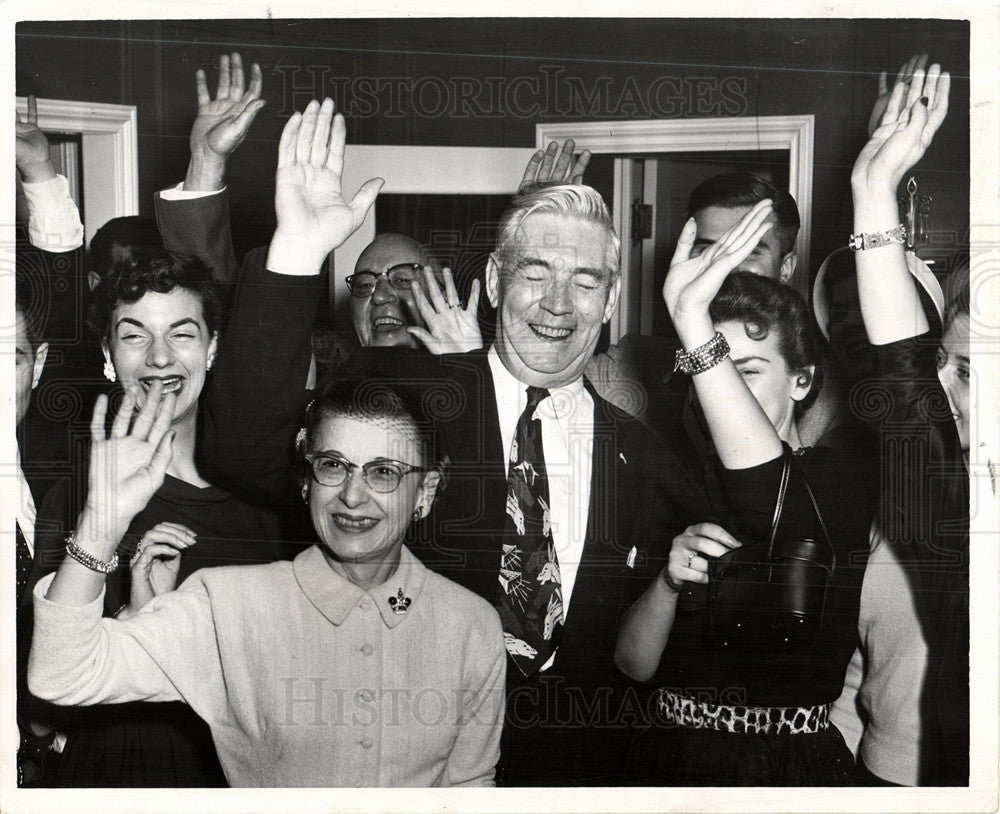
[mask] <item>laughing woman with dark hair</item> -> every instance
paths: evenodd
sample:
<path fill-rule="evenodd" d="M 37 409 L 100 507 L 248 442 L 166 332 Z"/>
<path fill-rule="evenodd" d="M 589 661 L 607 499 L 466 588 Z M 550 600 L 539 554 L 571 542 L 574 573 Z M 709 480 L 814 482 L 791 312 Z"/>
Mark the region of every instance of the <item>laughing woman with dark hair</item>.
<path fill-rule="evenodd" d="M 830 705 L 839 695 L 856 642 L 856 626 L 869 527 L 876 499 L 873 466 L 828 447 L 804 448 L 796 424 L 802 406 L 815 396 L 820 380 L 820 347 L 808 308 L 795 291 L 773 280 L 734 270 L 769 227 L 770 201 L 762 201 L 716 243 L 692 257 L 697 227 L 692 219 L 684 228 L 664 288 L 664 298 L 686 352 L 678 354 L 678 368 L 691 374 L 701 411 L 713 441 L 719 491 L 715 521 L 693 525 L 673 539 L 650 586 L 624 615 L 614 661 L 631 678 L 654 683 L 656 722 L 636 738 L 630 768 L 631 779 L 641 785 L 850 785 L 854 776 L 854 758 L 829 718 Z M 810 562 L 811 577 L 823 571 L 827 580 L 810 595 L 805 585 L 786 577 L 794 562 Z M 750 568 L 748 580 L 739 582 L 740 568 Z M 778 596 L 811 599 L 781 603 Z"/>
<path fill-rule="evenodd" d="M 171 422 L 174 453 L 161 486 L 131 521 L 118 547 L 119 564 L 106 578 L 104 615 L 125 619 L 156 594 L 168 591 L 198 568 L 275 560 L 281 556 L 281 528 L 273 513 L 253 508 L 202 477 L 196 454 L 200 396 L 216 356 L 221 310 L 217 290 L 206 267 L 196 260 L 164 251 L 133 250 L 95 290 L 89 322 L 103 349 L 105 377 L 135 394 L 136 408 L 141 407 L 152 387 L 173 395 L 177 406 Z M 147 787 L 152 786 L 217 786 L 226 784 L 207 727 L 184 705 L 132 704 L 55 716 L 60 728 L 69 734 L 54 781 L 61 786 Z M 66 534 L 80 533 L 75 520 L 89 500 L 88 490 L 64 482 L 50 492 L 39 511 L 39 544 L 36 551 L 36 579 L 57 567 L 65 554 Z M 87 482 L 83 472 L 75 483 Z"/>

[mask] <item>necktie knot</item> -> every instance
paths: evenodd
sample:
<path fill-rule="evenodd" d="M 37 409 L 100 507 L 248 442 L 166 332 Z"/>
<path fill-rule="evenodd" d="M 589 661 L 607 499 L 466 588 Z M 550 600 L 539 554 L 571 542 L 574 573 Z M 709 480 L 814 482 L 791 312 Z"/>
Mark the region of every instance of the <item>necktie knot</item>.
<path fill-rule="evenodd" d="M 550 395 L 547 389 L 529 386 L 527 389 L 527 404 L 524 412 L 530 416 L 541 402 Z"/>

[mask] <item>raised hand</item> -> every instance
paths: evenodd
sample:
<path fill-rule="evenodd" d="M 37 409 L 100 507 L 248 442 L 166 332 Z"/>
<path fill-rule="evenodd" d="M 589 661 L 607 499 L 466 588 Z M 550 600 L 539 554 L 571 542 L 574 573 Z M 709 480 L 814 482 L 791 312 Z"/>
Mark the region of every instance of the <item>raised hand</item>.
<path fill-rule="evenodd" d="M 274 253 L 276 243 L 292 247 L 301 256 L 302 274 L 313 274 L 326 256 L 340 245 L 360 227 L 384 182 L 381 178 L 367 180 L 349 202 L 343 197 L 342 188 L 346 127 L 343 115 L 335 114 L 333 100 L 325 99 L 321 105 L 312 100 L 303 114 L 296 112 L 285 125 L 279 144 L 275 199 L 277 227 L 272 247 Z"/>
<path fill-rule="evenodd" d="M 87 532 L 98 535 L 108 543 L 114 538 L 114 546 L 120 541 L 133 518 L 145 507 L 152 496 L 162 484 L 171 458 L 174 433 L 170 429 L 176 398 L 174 392 L 163 396 L 161 382 L 156 380 L 145 395 L 145 402 L 133 420 L 133 414 L 138 398 L 138 384 L 128 388 L 113 424 L 110 437 L 105 437 L 105 421 L 109 399 L 104 395 L 98 396 L 91 423 L 91 445 L 87 500 L 82 517 L 95 526 Z"/>
<path fill-rule="evenodd" d="M 856 160 L 852 173 L 852 185 L 890 185 L 894 191 L 902 178 L 923 156 L 947 113 L 951 77 L 935 63 L 925 73 L 922 68 L 915 68 L 909 84 L 899 81 L 893 87 L 878 126 Z"/>
<path fill-rule="evenodd" d="M 171 591 L 175 588 L 183 551 L 197 542 L 196 533 L 184 525 L 163 521 L 147 531 L 142 537 L 130 562 L 131 578 L 130 599 L 126 608 L 117 617 L 123 619 L 133 615 L 155 596 Z"/>
<path fill-rule="evenodd" d="M 545 151 L 537 150 L 528 163 L 519 186 L 519 191 L 523 191 L 526 186 L 539 182 L 553 181 L 561 183 L 582 184 L 584 172 L 592 154 L 586 149 L 573 164 L 575 145 L 574 139 L 566 139 L 561 149 L 556 141 L 551 141 Z"/>
<path fill-rule="evenodd" d="M 34 95 L 28 95 L 27 100 L 27 108 L 26 121 L 22 122 L 16 112 L 15 141 L 15 163 L 23 181 L 30 183 L 45 181 L 55 177 L 56 173 L 51 162 L 48 139 L 38 126 L 37 101 Z"/>
<path fill-rule="evenodd" d="M 663 297 L 682 342 L 689 348 L 703 343 L 714 335 L 708 311 L 709 306 L 725 279 L 753 250 L 763 235 L 771 228 L 772 224 L 764 222 L 772 212 L 771 201 L 766 199 L 757 204 L 730 230 L 701 254 L 691 257 L 697 229 L 694 219 L 689 219 L 683 228 L 663 287 Z"/>
<path fill-rule="evenodd" d="M 244 140 L 256 115 L 266 103 L 261 99 L 262 77 L 260 66 L 255 63 L 251 66 L 251 79 L 249 88 L 245 88 L 245 74 L 240 54 L 235 52 L 230 56 L 220 55 L 219 79 L 214 101 L 210 96 L 205 71 L 200 68 L 196 73 L 198 112 L 190 134 L 191 163 L 185 183 L 185 189 L 197 191 L 221 188 L 227 158 Z"/>
<path fill-rule="evenodd" d="M 928 54 L 915 54 L 900 66 L 893 84 L 892 90 L 887 83 L 887 72 L 882 71 L 878 79 L 878 96 L 875 102 L 869 119 L 867 131 L 869 138 L 878 127 L 887 107 L 892 92 L 896 85 L 902 84 L 910 87 L 915 70 L 925 70 Z"/>
<path fill-rule="evenodd" d="M 413 299 L 426 328 L 410 327 L 406 330 L 424 343 L 428 350 L 435 355 L 447 353 L 459 353 L 481 348 L 483 343 L 477 317 L 481 285 L 478 279 L 473 281 L 468 304 L 463 309 L 450 269 L 443 269 L 444 287 L 443 292 L 430 266 L 424 266 L 424 284 L 418 283 L 412 286 Z"/>

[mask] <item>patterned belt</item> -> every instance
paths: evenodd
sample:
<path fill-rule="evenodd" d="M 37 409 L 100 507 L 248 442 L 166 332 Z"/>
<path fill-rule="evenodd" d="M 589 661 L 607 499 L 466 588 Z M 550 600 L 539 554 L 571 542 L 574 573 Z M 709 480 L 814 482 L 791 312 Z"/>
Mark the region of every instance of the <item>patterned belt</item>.
<path fill-rule="evenodd" d="M 781 707 L 775 708 L 725 705 L 700 702 L 661 687 L 658 692 L 657 711 L 661 720 L 667 723 L 689 728 L 706 729 L 745 734 L 806 734 L 824 731 L 829 727 L 830 703 L 811 707 Z"/>

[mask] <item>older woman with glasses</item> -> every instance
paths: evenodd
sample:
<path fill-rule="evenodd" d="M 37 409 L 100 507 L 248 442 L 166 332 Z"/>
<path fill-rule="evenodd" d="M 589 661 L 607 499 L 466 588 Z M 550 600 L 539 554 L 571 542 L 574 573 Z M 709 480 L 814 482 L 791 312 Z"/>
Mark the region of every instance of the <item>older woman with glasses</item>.
<path fill-rule="evenodd" d="M 104 432 L 107 403 L 103 397 L 95 408 L 88 497 L 62 565 L 36 587 L 36 631 L 28 680 L 33 693 L 68 706 L 133 701 L 184 701 L 209 725 L 226 779 L 232 785 L 297 786 L 411 786 L 492 785 L 503 717 L 505 650 L 497 613 L 486 601 L 426 569 L 404 545 L 412 525 L 427 514 L 441 482 L 444 461 L 419 398 L 381 386 L 374 389 L 344 381 L 315 397 L 296 443 L 302 466 L 302 491 L 318 541 L 290 562 L 206 569 L 196 572 L 176 590 L 160 593 L 126 619 L 101 618 L 101 598 L 122 536 L 159 488 L 183 438 L 171 421 L 185 407 L 184 390 L 156 377 L 145 392 L 131 382 L 108 440 Z M 310 255 L 308 237 L 321 228 L 353 232 L 375 200 L 379 180 L 368 181 L 349 203 L 338 194 L 347 126 L 328 100 L 291 117 L 280 140 L 276 203 L 278 226 L 268 250 L 268 268 L 284 263 L 314 270 L 326 254 Z M 186 534 L 174 534 L 143 550 L 166 560 L 191 543 Z"/>
<path fill-rule="evenodd" d="M 101 618 L 104 571 L 129 523 L 159 487 L 172 454 L 173 433 L 168 431 L 177 396 L 154 386 L 129 427 L 137 393 L 131 388 L 105 439 L 106 398 L 100 398 L 93 417 L 90 497 L 78 525 L 74 547 L 57 572 L 35 587 L 36 626 L 29 671 L 30 689 L 40 697 L 65 705 L 144 701 L 184 701 L 209 724 L 227 780 L 233 786 L 492 786 L 503 718 L 505 651 L 498 615 L 486 601 L 424 567 L 403 543 L 412 524 L 427 514 L 443 477 L 444 457 L 416 398 L 401 389 L 344 380 L 324 388 L 312 403 L 297 441 L 305 476 L 302 489 L 319 542 L 290 562 L 209 569 L 198 572 L 175 591 L 159 595 L 126 621 Z"/>

